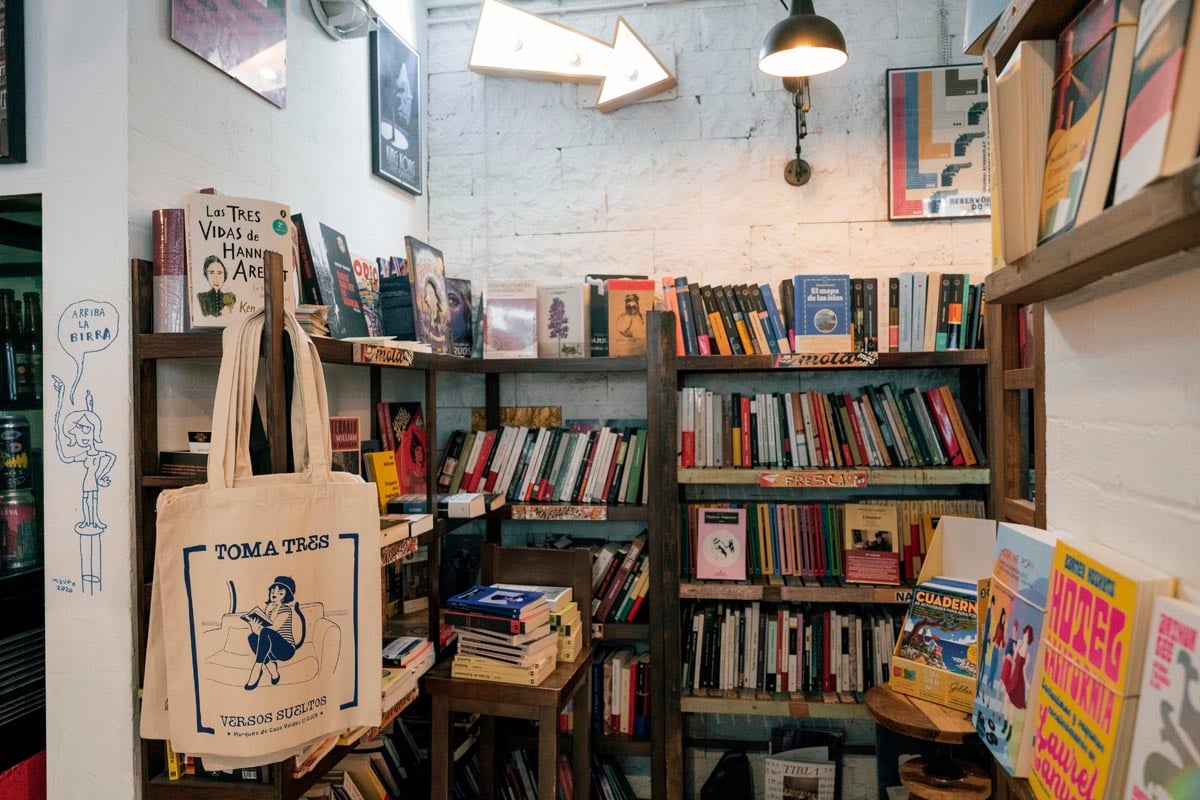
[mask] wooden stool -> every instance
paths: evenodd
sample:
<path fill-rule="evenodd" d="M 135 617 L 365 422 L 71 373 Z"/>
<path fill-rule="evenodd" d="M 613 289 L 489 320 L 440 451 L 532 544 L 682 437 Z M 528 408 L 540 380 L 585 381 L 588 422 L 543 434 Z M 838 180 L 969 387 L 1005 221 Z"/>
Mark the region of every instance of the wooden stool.
<path fill-rule="evenodd" d="M 887 684 L 867 690 L 866 703 L 868 712 L 877 724 L 895 733 L 935 743 L 934 757 L 913 759 L 900 766 L 901 782 L 914 797 L 926 800 L 985 800 L 991 795 L 991 780 L 983 770 L 955 756 L 954 748 L 976 733 L 968 714 L 895 692 Z"/>
<path fill-rule="evenodd" d="M 453 784 L 452 713 L 459 712 L 480 714 L 481 797 L 490 800 L 495 796 L 495 716 L 531 720 L 538 723 L 538 798 L 553 800 L 556 796 L 559 748 L 558 719 L 560 711 L 574 698 L 573 773 L 574 798 L 590 800 L 591 672 L 591 626 L 584 624 L 581 653 L 575 662 L 563 662 L 538 686 L 524 686 L 495 682 L 451 677 L 451 664 L 442 662 L 425 676 L 425 689 L 432 699 L 431 799 L 449 800 Z M 573 597 L 585 619 L 591 618 L 591 554 L 585 549 L 556 550 L 536 548 L 506 548 L 484 545 L 480 580 L 486 584 L 501 582 L 519 584 L 573 586 Z"/>

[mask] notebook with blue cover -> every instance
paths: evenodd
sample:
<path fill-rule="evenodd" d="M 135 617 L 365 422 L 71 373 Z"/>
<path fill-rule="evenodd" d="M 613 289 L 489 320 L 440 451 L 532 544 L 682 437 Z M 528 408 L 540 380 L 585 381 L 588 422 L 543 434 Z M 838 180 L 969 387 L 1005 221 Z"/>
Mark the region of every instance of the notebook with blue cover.
<path fill-rule="evenodd" d="M 488 614 L 513 619 L 522 619 L 546 604 L 545 596 L 535 591 L 527 591 L 491 586 L 477 585 L 449 599 L 447 604 L 449 608 L 467 612 Z"/>

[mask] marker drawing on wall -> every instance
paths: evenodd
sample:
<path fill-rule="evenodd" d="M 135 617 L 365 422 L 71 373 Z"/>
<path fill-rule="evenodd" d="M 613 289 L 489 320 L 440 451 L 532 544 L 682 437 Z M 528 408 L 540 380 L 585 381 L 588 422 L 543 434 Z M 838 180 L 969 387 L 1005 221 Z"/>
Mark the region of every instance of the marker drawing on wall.
<path fill-rule="evenodd" d="M 103 301 L 84 300 L 68 305 L 58 320 L 58 339 L 63 349 L 76 364 L 76 373 L 69 390 L 63 378 L 52 374 L 52 381 L 56 394 L 53 435 L 57 456 L 64 465 L 82 465 L 79 517 L 73 528 L 79 539 L 81 589 L 88 595 L 102 589 L 102 535 L 107 527 L 100 515 L 99 490 L 111 487 L 110 473 L 116 462 L 116 455 L 103 448 L 103 421 L 95 409 L 95 400 L 91 389 L 85 388 L 82 405 L 76 403 L 77 390 L 84 376 L 87 354 L 104 350 L 112 344 L 119 332 L 119 316 L 114 305 Z"/>

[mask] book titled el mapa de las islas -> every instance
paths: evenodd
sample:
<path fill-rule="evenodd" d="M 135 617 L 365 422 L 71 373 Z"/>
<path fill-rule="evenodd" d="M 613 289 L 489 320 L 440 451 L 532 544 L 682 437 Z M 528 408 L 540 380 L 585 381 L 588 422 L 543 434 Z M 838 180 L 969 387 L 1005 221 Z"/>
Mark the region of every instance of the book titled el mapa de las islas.
<path fill-rule="evenodd" d="M 185 198 L 188 304 L 191 328 L 223 328 L 237 318 L 257 312 L 263 307 L 265 269 L 264 254 L 269 251 L 282 255 L 284 274 L 285 308 L 295 310 L 294 274 L 298 258 L 288 206 L 271 201 L 194 192 Z"/>
<path fill-rule="evenodd" d="M 1186 799 L 1200 797 L 1200 702 L 1200 648 L 1197 643 L 1200 632 L 1200 607 L 1181 600 L 1159 597 L 1154 607 L 1144 667 L 1128 775 L 1128 785 L 1123 797 L 1127 800 Z"/>
<path fill-rule="evenodd" d="M 1040 673 L 1037 669 L 1055 541 L 1055 535 L 1029 526 L 1001 523 L 998 527 L 994 562 L 980 643 L 980 673 L 975 696 L 974 724 L 981 738 L 1002 768 L 1019 778 L 1028 776 L 1037 706 Z"/>
<path fill-rule="evenodd" d="M 978 583 L 945 577 L 935 577 L 916 586 L 894 654 L 890 684 L 896 691 L 970 713 L 973 702 L 978 663 L 977 627 Z"/>
<path fill-rule="evenodd" d="M 1155 597 L 1174 593 L 1175 579 L 1100 544 L 1076 539 L 1056 543 L 1051 573 L 1044 634 L 1040 642 L 1043 652 L 1037 716 L 1028 722 L 1035 726 L 1029 786 L 1040 800 L 1118 800 L 1124 791 L 1143 665 Z"/>
<path fill-rule="evenodd" d="M 794 300 L 796 352 L 814 352 L 818 353 L 849 352 L 852 348 L 850 302 L 850 280 L 848 275 L 796 275 L 793 282 Z"/>

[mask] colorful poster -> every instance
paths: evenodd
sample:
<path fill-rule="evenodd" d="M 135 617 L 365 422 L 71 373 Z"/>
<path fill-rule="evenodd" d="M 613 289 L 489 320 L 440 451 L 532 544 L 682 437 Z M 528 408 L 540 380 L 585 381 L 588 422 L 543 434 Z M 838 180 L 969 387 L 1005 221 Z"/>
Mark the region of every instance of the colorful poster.
<path fill-rule="evenodd" d="M 889 157 L 889 219 L 990 216 L 990 148 L 988 136 L 988 98 L 981 64 L 887 70 L 888 153 Z"/>

